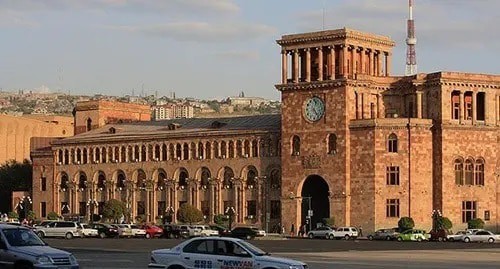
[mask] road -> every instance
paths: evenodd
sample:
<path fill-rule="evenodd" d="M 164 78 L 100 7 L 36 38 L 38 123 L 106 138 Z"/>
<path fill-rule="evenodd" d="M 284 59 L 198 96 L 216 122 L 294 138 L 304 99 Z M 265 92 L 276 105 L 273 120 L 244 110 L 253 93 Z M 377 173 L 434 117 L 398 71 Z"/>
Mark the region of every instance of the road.
<path fill-rule="evenodd" d="M 254 240 L 252 243 L 276 256 L 288 257 L 306 262 L 313 269 L 324 269 L 339 268 L 354 269 L 393 268 L 428 269 L 453 268 L 457 269 L 474 268 L 488 269 L 499 268 L 500 260 L 500 244 L 479 244 L 424 242 L 424 243 L 373 241 L 342 241 L 294 239 L 288 240 Z M 151 250 L 161 248 L 168 248 L 174 246 L 180 242 L 179 240 L 155 239 L 76 239 L 72 240 L 56 239 L 46 239 L 49 245 L 70 251 L 76 256 L 83 268 L 120 268 L 124 269 L 135 268 L 146 268 Z"/>

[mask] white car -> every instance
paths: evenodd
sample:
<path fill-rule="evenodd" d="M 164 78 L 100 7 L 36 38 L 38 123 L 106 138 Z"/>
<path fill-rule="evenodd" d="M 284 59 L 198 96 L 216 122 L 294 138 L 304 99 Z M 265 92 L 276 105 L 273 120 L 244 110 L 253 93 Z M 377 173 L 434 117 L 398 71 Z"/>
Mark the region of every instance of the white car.
<path fill-rule="evenodd" d="M 326 238 L 331 239 L 342 239 L 348 240 L 352 238 L 355 239 L 358 237 L 358 230 L 354 227 L 340 227 L 336 229 L 327 233 Z"/>
<path fill-rule="evenodd" d="M 132 228 L 131 229 L 130 225 L 124 224 L 116 224 L 114 225 L 117 229 L 120 237 L 126 237 L 130 238 L 130 237 L 134 236 Z"/>
<path fill-rule="evenodd" d="M 96 237 L 98 236 L 98 232 L 97 229 L 95 229 L 91 228 L 91 226 L 87 224 L 80 224 L 82 228 L 82 233 L 84 237 Z"/>
<path fill-rule="evenodd" d="M 133 236 L 136 237 L 145 237 L 146 235 L 146 230 L 139 227 L 139 226 L 132 224 L 131 226 L 129 223 L 129 227 L 131 228 Z"/>
<path fill-rule="evenodd" d="M 201 229 L 197 228 L 192 227 L 194 226 L 185 225 L 181 225 L 180 224 L 179 229 L 183 231 L 187 231 L 189 237 L 196 237 L 201 236 Z"/>
<path fill-rule="evenodd" d="M 498 240 L 499 242 L 500 240 L 500 235 L 498 235 L 486 230 L 480 230 L 471 234 L 467 233 L 463 238 L 463 242 L 467 243 L 472 242 L 484 242 L 493 243 Z"/>
<path fill-rule="evenodd" d="M 467 233 L 466 231 L 459 231 L 454 234 L 447 235 L 447 240 L 451 242 L 456 241 L 462 241 L 462 240 Z"/>
<path fill-rule="evenodd" d="M 211 229 L 209 226 L 205 225 L 194 225 L 190 227 L 196 229 L 200 230 L 201 237 L 202 236 L 219 236 L 219 232 L 216 230 Z"/>
<path fill-rule="evenodd" d="M 302 262 L 290 259 L 272 256 L 249 243 L 240 239 L 221 237 L 204 237 L 200 238 L 195 238 L 185 241 L 171 249 L 160 249 L 152 251 L 148 268 L 209 268 L 218 269 L 225 268 L 280 269 L 308 269 L 307 265 Z"/>

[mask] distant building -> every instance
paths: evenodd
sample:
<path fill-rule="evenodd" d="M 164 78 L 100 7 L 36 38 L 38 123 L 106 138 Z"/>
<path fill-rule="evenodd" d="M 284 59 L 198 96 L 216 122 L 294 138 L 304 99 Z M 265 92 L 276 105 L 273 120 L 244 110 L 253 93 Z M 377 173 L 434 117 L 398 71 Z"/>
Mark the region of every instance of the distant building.
<path fill-rule="evenodd" d="M 156 106 L 152 107 L 152 116 L 153 120 L 160 120 L 180 118 L 194 118 L 194 108 L 192 105 L 184 104 L 165 104 L 167 105 Z"/>
<path fill-rule="evenodd" d="M 241 97 L 228 97 L 227 102 L 228 104 L 233 106 L 248 107 L 252 106 L 254 107 L 263 104 L 269 103 L 269 101 L 263 98 L 259 97 L 244 97 L 239 96 Z"/>

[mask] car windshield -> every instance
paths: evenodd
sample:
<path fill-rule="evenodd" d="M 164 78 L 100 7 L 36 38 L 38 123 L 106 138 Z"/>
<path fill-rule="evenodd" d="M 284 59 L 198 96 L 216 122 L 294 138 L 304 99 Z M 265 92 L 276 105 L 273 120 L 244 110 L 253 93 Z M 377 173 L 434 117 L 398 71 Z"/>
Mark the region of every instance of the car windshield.
<path fill-rule="evenodd" d="M 253 254 L 256 256 L 261 256 L 268 255 L 270 254 L 266 252 L 253 245 L 249 243 L 244 241 L 242 241 L 238 242 Z"/>
<path fill-rule="evenodd" d="M 13 228 L 15 229 L 5 229 L 2 231 L 5 237 L 10 245 L 15 247 L 30 246 L 43 246 L 46 244 L 30 230 L 28 229 L 17 229 Z"/>

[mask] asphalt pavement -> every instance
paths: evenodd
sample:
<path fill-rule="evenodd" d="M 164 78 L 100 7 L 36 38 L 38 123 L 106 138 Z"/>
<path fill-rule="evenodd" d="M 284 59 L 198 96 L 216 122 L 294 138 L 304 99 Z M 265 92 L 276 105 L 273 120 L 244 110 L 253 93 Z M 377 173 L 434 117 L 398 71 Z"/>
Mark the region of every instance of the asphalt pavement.
<path fill-rule="evenodd" d="M 330 240 L 289 239 L 285 240 L 254 240 L 250 242 L 275 256 L 288 257 L 306 262 L 313 269 L 322 269 L 341 268 L 352 269 L 357 268 L 362 269 L 383 268 L 394 269 L 399 268 L 424 269 L 437 268 L 448 268 L 463 269 L 467 268 L 496 269 L 500 267 L 500 244 L 448 242 L 416 242 L 372 241 L 360 240 L 356 241 Z M 121 268 L 125 269 L 134 268 L 147 268 L 150 251 L 156 249 L 173 247 L 182 241 L 178 240 L 160 239 L 87 239 L 70 240 L 58 239 L 45 239 L 49 245 L 72 252 L 77 258 L 83 268 Z"/>

